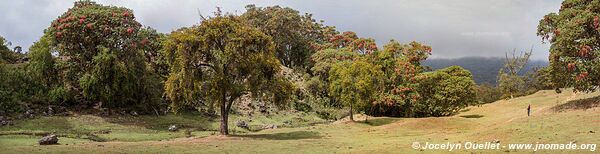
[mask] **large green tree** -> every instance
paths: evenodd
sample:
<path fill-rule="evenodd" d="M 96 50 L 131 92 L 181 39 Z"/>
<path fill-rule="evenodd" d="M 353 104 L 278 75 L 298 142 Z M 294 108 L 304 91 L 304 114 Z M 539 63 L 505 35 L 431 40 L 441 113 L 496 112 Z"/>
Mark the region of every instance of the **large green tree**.
<path fill-rule="evenodd" d="M 358 60 L 354 61 L 342 61 L 333 65 L 330 71 L 329 82 L 330 80 L 329 88 L 330 94 L 334 97 L 343 102 L 345 106 L 349 107 L 350 120 L 354 121 L 353 116 L 354 110 L 361 111 L 372 102 L 373 102 L 383 85 L 383 73 L 378 65 L 371 64 L 362 60 Z"/>
<path fill-rule="evenodd" d="M 569 87 L 573 86 L 574 90 L 588 92 L 596 90 L 600 84 L 600 62 L 599 58 L 600 54 L 600 4 L 598 1 L 584 0 L 564 0 L 558 13 L 550 13 L 546 15 L 539 22 L 537 34 L 542 37 L 543 41 L 548 41 L 551 43 L 549 60 L 550 62 L 550 68 L 551 80 L 556 87 Z"/>
<path fill-rule="evenodd" d="M 34 43 L 29 49 L 30 50 L 28 53 L 29 62 L 27 65 L 27 70 L 29 75 L 37 81 L 39 82 L 47 88 L 51 87 L 51 85 L 57 84 L 58 77 L 56 72 L 57 70 L 55 67 L 55 62 L 54 58 L 51 53 L 50 38 L 47 36 L 43 36 L 40 40 Z"/>
<path fill-rule="evenodd" d="M 65 61 L 61 67 L 63 75 L 63 85 L 59 88 L 84 97 L 79 101 L 102 104 L 108 107 L 139 107 L 145 109 L 153 108 L 152 104 L 160 101 L 160 92 L 155 90 L 160 88 L 159 82 L 152 80 L 152 73 L 148 71 L 143 52 L 140 48 L 144 46 L 143 40 L 138 33 L 142 25 L 136 21 L 132 10 L 123 7 L 105 6 L 89 1 L 77 1 L 72 8 L 58 17 L 44 33 L 50 38 L 50 46 L 58 51 L 58 56 Z"/>
<path fill-rule="evenodd" d="M 237 16 L 229 15 L 221 15 L 217 12 L 217 16 L 202 21 L 199 25 L 188 28 L 184 28 L 171 33 L 165 45 L 165 50 L 174 57 L 165 87 L 168 98 L 173 102 L 172 106 L 176 111 L 182 105 L 199 103 L 204 101 L 216 103 L 220 109 L 221 121 L 220 132 L 223 136 L 229 134 L 228 127 L 228 116 L 234 102 L 243 95 L 251 94 L 257 98 L 261 96 L 266 92 L 279 94 L 282 90 L 291 90 L 292 85 L 284 79 L 277 75 L 281 66 L 274 53 L 274 46 L 270 37 L 257 29 L 247 24 Z M 274 95 L 272 102 L 279 103 L 285 102 L 286 95 Z"/>
<path fill-rule="evenodd" d="M 324 105 L 337 107 L 341 106 L 337 100 L 336 102 L 336 98 L 330 97 L 328 87 L 329 89 L 329 74 L 332 67 L 337 63 L 341 61 L 350 61 L 360 56 L 356 53 L 345 50 L 339 49 L 326 49 L 317 52 L 311 56 L 312 60 L 316 62 L 311 69 L 313 75 L 307 83 L 308 87 L 310 93 L 317 97 L 330 98 L 330 102 L 324 102 L 323 101 Z"/>
<path fill-rule="evenodd" d="M 282 64 L 288 67 L 298 67 L 307 68 L 311 65 L 310 57 L 316 50 L 312 45 L 326 41 L 326 34 L 331 27 L 326 26 L 314 20 L 311 14 L 307 14 L 301 15 L 298 11 L 291 8 L 278 6 L 264 7 L 257 7 L 254 5 L 247 5 L 245 13 L 240 16 L 253 26 L 258 28 L 259 30 L 272 37 L 275 47 L 275 54 Z"/>
<path fill-rule="evenodd" d="M 428 116 L 447 116 L 453 114 L 470 105 L 477 104 L 475 89 L 475 83 L 470 72 L 458 66 L 452 66 L 447 68 L 442 69 L 432 72 L 427 72 L 422 75 L 426 77 L 421 82 L 418 91 L 423 98 L 415 106 L 417 116 L 423 117 Z"/>

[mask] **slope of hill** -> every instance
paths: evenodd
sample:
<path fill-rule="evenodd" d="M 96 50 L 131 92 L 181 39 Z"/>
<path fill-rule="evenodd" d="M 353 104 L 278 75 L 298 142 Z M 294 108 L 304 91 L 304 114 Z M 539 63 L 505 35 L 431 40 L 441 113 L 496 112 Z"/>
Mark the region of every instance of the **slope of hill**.
<path fill-rule="evenodd" d="M 499 70 L 503 67 L 505 58 L 495 57 L 497 58 L 474 57 L 462 57 L 464 58 L 448 59 L 429 59 L 423 62 L 423 65 L 431 67 L 434 70 L 456 65 L 465 68 L 471 72 L 476 83 L 480 84 L 482 83 L 486 83 L 494 85 L 496 84 L 497 75 Z M 521 73 L 524 73 L 528 71 L 532 70 L 536 67 L 542 67 L 548 65 L 548 61 L 536 60 L 532 60 L 528 64 Z"/>
<path fill-rule="evenodd" d="M 560 94 L 550 91 L 540 91 L 532 95 L 471 107 L 457 115 L 448 117 L 412 118 L 371 118 L 366 121 L 336 123 L 302 127 L 270 129 L 257 132 L 243 133 L 226 137 L 213 135 L 198 130 L 191 133 L 197 137 L 185 138 L 175 138 L 171 136 L 182 136 L 183 132 L 170 132 L 146 126 L 151 124 L 153 118 L 148 117 L 136 123 L 127 123 L 112 121 L 98 117 L 84 116 L 88 118 L 70 117 L 56 117 L 54 121 L 29 120 L 37 122 L 23 122 L 13 126 L 32 131 L 43 129 L 68 129 L 52 126 L 57 125 L 73 127 L 71 131 L 94 128 L 101 129 L 116 129 L 101 136 L 112 136 L 116 138 L 133 138 L 127 131 L 134 135 L 140 130 L 158 133 L 154 137 L 164 136 L 168 139 L 149 138 L 142 141 L 112 140 L 105 142 L 95 142 L 67 137 L 62 137 L 60 141 L 61 145 L 45 146 L 36 145 L 37 137 L 18 135 L 2 135 L 8 132 L 0 129 L 0 150 L 4 153 L 63 153 L 67 152 L 88 153 L 280 153 L 284 152 L 301 153 L 411 153 L 419 152 L 428 153 L 439 153 L 451 151 L 449 149 L 443 150 L 420 149 L 427 144 L 462 144 L 463 149 L 454 149 L 450 152 L 465 153 L 494 153 L 507 152 L 530 153 L 535 149 L 510 149 L 509 144 L 517 143 L 532 144 L 566 144 L 573 142 L 579 144 L 600 144 L 600 107 L 582 110 L 569 110 L 557 112 L 552 108 L 570 101 L 600 96 L 600 92 L 585 94 L 565 90 Z M 482 150 L 464 149 L 467 143 L 493 144 L 491 142 L 500 144 L 500 149 L 487 151 Z M 596 151 L 589 145 L 587 149 L 567 150 L 537 150 L 542 153 L 587 153 Z M 532 104 L 532 115 L 527 117 L 526 106 Z M 194 118 L 187 116 L 175 119 L 183 120 Z M 193 125 L 204 125 L 200 123 Z M 413 148 L 419 146 L 418 150 Z"/>

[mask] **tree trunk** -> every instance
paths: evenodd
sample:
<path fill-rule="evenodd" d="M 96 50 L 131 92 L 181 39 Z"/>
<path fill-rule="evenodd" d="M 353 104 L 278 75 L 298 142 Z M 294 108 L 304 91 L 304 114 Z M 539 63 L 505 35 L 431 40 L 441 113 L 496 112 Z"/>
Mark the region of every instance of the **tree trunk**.
<path fill-rule="evenodd" d="M 354 121 L 353 116 L 353 112 L 352 105 L 350 105 L 350 120 L 353 121 Z"/>
<path fill-rule="evenodd" d="M 220 123 L 221 121 L 220 128 L 220 134 L 223 135 L 227 135 L 229 134 L 228 129 L 228 111 L 226 111 L 225 102 L 222 102 L 221 105 L 221 118 Z"/>
<path fill-rule="evenodd" d="M 222 90 L 221 98 L 220 105 L 221 122 L 220 127 L 220 134 L 223 135 L 227 135 L 229 134 L 228 129 L 228 109 L 226 103 L 226 91 L 224 90 Z"/>

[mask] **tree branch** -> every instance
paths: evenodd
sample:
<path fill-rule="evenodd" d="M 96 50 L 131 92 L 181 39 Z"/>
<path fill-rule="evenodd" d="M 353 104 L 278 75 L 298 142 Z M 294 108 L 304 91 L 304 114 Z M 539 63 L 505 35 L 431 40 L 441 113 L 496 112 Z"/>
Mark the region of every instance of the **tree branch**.
<path fill-rule="evenodd" d="M 205 66 L 206 67 L 213 68 L 211 69 L 216 70 L 215 67 L 209 64 L 205 63 L 196 63 L 198 64 L 194 64 L 193 66 L 198 68 L 199 67 Z"/>

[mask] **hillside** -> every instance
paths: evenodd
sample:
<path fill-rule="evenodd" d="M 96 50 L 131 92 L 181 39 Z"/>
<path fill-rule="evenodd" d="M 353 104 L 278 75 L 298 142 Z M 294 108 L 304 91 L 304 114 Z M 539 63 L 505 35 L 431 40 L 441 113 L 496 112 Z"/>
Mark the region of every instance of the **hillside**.
<path fill-rule="evenodd" d="M 497 57 L 493 58 L 477 57 L 462 57 L 464 58 L 448 59 L 429 59 L 423 62 L 423 65 L 428 66 L 435 70 L 455 65 L 463 67 L 471 72 L 476 83 L 480 84 L 485 83 L 495 85 L 499 69 L 503 67 L 505 59 Z M 548 61 L 536 60 L 532 60 L 528 64 L 521 73 L 524 73 L 532 70 L 537 67 L 542 67 L 548 65 Z"/>
<path fill-rule="evenodd" d="M 541 91 L 531 95 L 508 100 L 501 100 L 493 103 L 471 107 L 457 115 L 449 117 L 411 118 L 371 118 L 366 122 L 339 122 L 309 126 L 272 129 L 255 132 L 239 132 L 231 137 L 215 136 L 215 131 L 196 129 L 192 133 L 195 137 L 183 138 L 184 132 L 168 132 L 164 128 L 169 122 L 196 121 L 190 127 L 200 127 L 212 128 L 217 122 L 202 120 L 201 115 L 171 116 L 159 118 L 139 117 L 134 120 L 107 118 L 84 115 L 72 117 L 56 117 L 31 120 L 18 123 L 14 126 L 0 128 L 0 134 L 10 134 L 13 129 L 36 131 L 71 131 L 110 130 L 97 136 L 112 139 L 107 142 L 95 142 L 85 139 L 76 139 L 72 137 L 61 137 L 60 145 L 44 146 L 35 145 L 38 137 L 22 135 L 0 135 L 0 150 L 9 153 L 39 153 L 56 152 L 105 153 L 109 152 L 128 153 L 194 153 L 198 152 L 209 153 L 280 153 L 284 151 L 295 153 L 331 153 L 335 152 L 348 153 L 413 153 L 418 151 L 411 147 L 415 142 L 424 143 L 460 143 L 473 142 L 482 143 L 495 141 L 506 147 L 510 143 L 565 143 L 574 142 L 579 144 L 600 143 L 600 108 L 555 111 L 553 107 L 562 105 L 569 101 L 599 96 L 599 92 L 587 94 L 577 94 L 565 89 L 560 95 L 550 91 Z M 515 152 L 530 153 L 534 150 L 511 150 L 505 148 L 494 151 L 470 150 L 460 149 L 451 152 Z M 542 150 L 542 153 L 586 153 L 592 150 Z M 527 117 L 526 108 L 528 104 L 532 104 L 532 116 Z M 448 152 L 432 150 L 420 150 L 427 153 Z M 300 118 L 309 122 L 310 118 Z M 286 118 L 270 118 L 282 120 Z"/>

